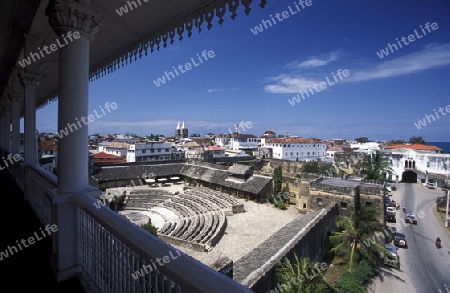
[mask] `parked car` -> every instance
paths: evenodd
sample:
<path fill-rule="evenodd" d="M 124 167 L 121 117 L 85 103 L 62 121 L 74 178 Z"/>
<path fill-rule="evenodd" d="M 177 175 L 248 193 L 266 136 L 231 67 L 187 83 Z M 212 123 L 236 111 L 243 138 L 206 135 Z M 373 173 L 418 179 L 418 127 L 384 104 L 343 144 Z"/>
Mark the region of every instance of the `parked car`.
<path fill-rule="evenodd" d="M 386 208 L 386 212 L 389 214 L 393 214 L 395 215 L 396 210 L 395 206 L 389 206 Z"/>
<path fill-rule="evenodd" d="M 397 252 L 397 248 L 395 245 L 391 244 L 385 244 L 385 249 L 388 251 L 384 254 L 383 261 L 384 259 L 384 264 L 387 265 L 398 268 L 400 268 L 400 260 Z"/>
<path fill-rule="evenodd" d="M 427 188 L 431 189 L 435 189 L 437 187 L 433 184 L 435 183 L 429 183 L 431 182 L 427 183 L 426 187 L 427 185 Z"/>
<path fill-rule="evenodd" d="M 394 245 L 398 247 L 400 247 L 407 248 L 408 246 L 406 240 L 406 235 L 401 233 L 395 233 L 394 236 Z"/>
<path fill-rule="evenodd" d="M 408 223 L 412 224 L 417 225 L 417 218 L 414 214 L 410 213 L 409 213 L 406 215 L 405 222 Z"/>
<path fill-rule="evenodd" d="M 386 215 L 386 221 L 392 223 L 396 223 L 396 219 L 395 215 Z"/>

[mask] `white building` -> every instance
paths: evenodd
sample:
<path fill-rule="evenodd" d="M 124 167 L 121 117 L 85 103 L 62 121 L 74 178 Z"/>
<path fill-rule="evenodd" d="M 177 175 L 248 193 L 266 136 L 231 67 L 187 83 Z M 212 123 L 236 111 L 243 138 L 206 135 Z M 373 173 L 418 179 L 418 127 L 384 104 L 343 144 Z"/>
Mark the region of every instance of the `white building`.
<path fill-rule="evenodd" d="M 158 161 L 171 160 L 171 153 L 172 155 L 171 145 L 167 143 L 153 142 L 147 142 L 149 143 L 135 144 L 130 144 L 127 151 L 127 162 L 133 162 L 154 161 Z"/>
<path fill-rule="evenodd" d="M 353 149 L 358 149 L 358 152 L 363 152 L 369 154 L 375 153 L 375 152 L 380 150 L 380 148 L 379 143 L 375 142 L 369 142 L 365 143 L 351 143 L 350 146 Z"/>
<path fill-rule="evenodd" d="M 420 144 L 407 144 L 405 145 L 395 145 L 389 146 L 385 149 L 383 151 L 388 157 L 392 169 L 394 173 L 392 179 L 397 180 L 402 180 L 408 182 L 417 182 L 421 183 L 436 182 L 443 182 L 450 174 L 450 154 L 442 154 L 442 149 L 435 146 L 432 146 Z"/>
<path fill-rule="evenodd" d="M 203 149 L 206 151 L 211 151 L 213 155 L 213 158 L 218 158 L 225 157 L 225 149 L 217 146 L 208 146 Z"/>
<path fill-rule="evenodd" d="M 126 143 L 114 142 L 104 142 L 98 145 L 98 151 L 99 153 L 104 152 L 104 153 L 123 157 L 126 157 L 127 155 L 128 148 L 130 144 Z"/>
<path fill-rule="evenodd" d="M 326 158 L 333 159 L 334 161 L 335 154 L 338 152 L 344 152 L 343 148 L 341 147 L 331 147 L 326 150 Z"/>
<path fill-rule="evenodd" d="M 243 134 L 236 132 L 232 134 L 220 134 L 215 137 L 214 141 L 216 145 L 226 149 L 233 150 L 255 150 L 259 147 L 260 143 L 260 139 L 256 136 L 251 134 Z"/>
<path fill-rule="evenodd" d="M 261 147 L 268 148 L 272 149 L 274 159 L 297 161 L 309 161 L 324 160 L 326 156 L 326 143 L 319 139 L 297 138 L 288 137 L 286 138 L 280 138 L 262 139 L 261 142 L 262 143 Z"/>

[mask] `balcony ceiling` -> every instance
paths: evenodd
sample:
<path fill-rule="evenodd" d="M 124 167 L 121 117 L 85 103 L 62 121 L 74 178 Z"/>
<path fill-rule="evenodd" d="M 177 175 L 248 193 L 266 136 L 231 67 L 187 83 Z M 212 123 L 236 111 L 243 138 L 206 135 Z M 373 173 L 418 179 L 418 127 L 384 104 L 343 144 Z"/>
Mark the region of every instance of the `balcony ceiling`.
<path fill-rule="evenodd" d="M 141 6 L 137 0 L 127 2 L 136 2 L 139 6 L 121 16 L 115 11 L 127 4 L 125 0 L 91 0 L 91 7 L 97 11 L 102 18 L 100 28 L 90 46 L 90 80 L 96 79 L 144 56 L 159 48 L 164 48 L 174 42 L 187 38 L 192 34 L 205 30 L 234 18 L 238 14 L 249 14 L 251 0 L 222 0 L 216 1 L 194 0 L 152 0 L 147 2 L 140 0 Z M 8 102 L 7 92 L 21 90 L 16 80 L 14 85 L 10 78 L 24 71 L 41 75 L 41 80 L 37 90 L 37 108 L 43 107 L 50 101 L 57 98 L 58 92 L 58 51 L 53 52 L 23 68 L 18 62 L 29 56 L 30 52 L 39 53 L 38 47 L 49 46 L 56 43 L 57 37 L 50 25 L 45 12 L 50 0 L 1 0 L 0 6 L 0 92 L 1 102 Z M 31 40 L 24 56 L 25 35 Z M 258 3 L 261 8 L 265 6 L 267 0 L 258 0 L 252 6 Z"/>

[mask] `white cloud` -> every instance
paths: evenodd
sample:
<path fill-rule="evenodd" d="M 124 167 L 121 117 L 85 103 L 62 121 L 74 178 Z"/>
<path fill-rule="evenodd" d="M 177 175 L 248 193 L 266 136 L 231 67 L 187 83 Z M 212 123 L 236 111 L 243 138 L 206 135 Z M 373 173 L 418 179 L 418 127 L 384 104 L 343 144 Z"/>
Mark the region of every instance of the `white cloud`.
<path fill-rule="evenodd" d="M 382 78 L 399 76 L 414 73 L 447 65 L 450 65 L 450 44 L 428 44 L 423 50 L 405 55 L 391 60 L 385 61 L 380 64 L 371 66 L 368 68 L 362 69 L 350 70 L 351 74 L 345 81 L 364 81 Z M 392 54 L 398 54 L 397 52 Z"/>
<path fill-rule="evenodd" d="M 321 81 L 299 77 L 281 76 L 278 78 L 271 78 L 277 82 L 276 84 L 268 85 L 265 86 L 265 92 L 272 93 L 297 93 L 300 91 L 304 91 L 310 88 L 307 86 L 312 86 L 315 82 L 317 85 Z"/>
<path fill-rule="evenodd" d="M 208 93 L 212 93 L 220 91 L 222 91 L 222 89 L 208 89 L 207 91 Z"/>
<path fill-rule="evenodd" d="M 345 78 L 340 82 L 350 82 L 367 81 L 376 79 L 406 75 L 444 66 L 450 65 L 450 44 L 429 44 L 420 51 L 412 53 L 385 61 L 376 65 L 365 65 L 365 68 L 360 68 L 352 69 L 351 66 L 341 68 L 350 70 L 350 76 Z M 315 83 L 317 84 L 325 80 L 330 74 L 324 76 L 319 80 L 295 73 L 283 73 L 276 77 L 271 77 L 267 78 L 268 83 L 273 83 L 265 86 L 265 92 L 270 93 L 274 93 L 291 94 L 306 90 Z M 320 61 L 307 60 L 312 64 L 315 62 L 319 65 Z M 314 76 L 317 76 L 317 72 L 313 72 Z"/>
<path fill-rule="evenodd" d="M 342 50 L 337 50 L 324 55 L 311 57 L 310 59 L 300 62 L 299 60 L 292 62 L 287 65 L 287 68 L 308 68 L 327 65 L 329 63 L 338 60 L 342 54 Z"/>

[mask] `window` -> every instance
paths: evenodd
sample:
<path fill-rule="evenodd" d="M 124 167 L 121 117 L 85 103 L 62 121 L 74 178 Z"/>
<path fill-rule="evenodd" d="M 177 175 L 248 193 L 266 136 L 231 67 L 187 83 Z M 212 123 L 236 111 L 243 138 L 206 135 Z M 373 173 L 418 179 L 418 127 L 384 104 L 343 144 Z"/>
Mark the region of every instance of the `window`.
<path fill-rule="evenodd" d="M 146 150 L 144 149 L 143 148 L 142 153 L 146 153 Z"/>
<path fill-rule="evenodd" d="M 373 205 L 373 203 L 368 201 L 367 203 L 366 201 L 366 207 L 372 207 Z"/>
<path fill-rule="evenodd" d="M 342 202 L 340 203 L 341 209 L 347 209 L 347 202 Z"/>
<path fill-rule="evenodd" d="M 317 198 L 317 204 L 322 205 L 323 203 L 323 199 L 321 198 Z"/>
<path fill-rule="evenodd" d="M 306 209 L 307 206 L 306 203 L 303 203 L 303 209 Z"/>

